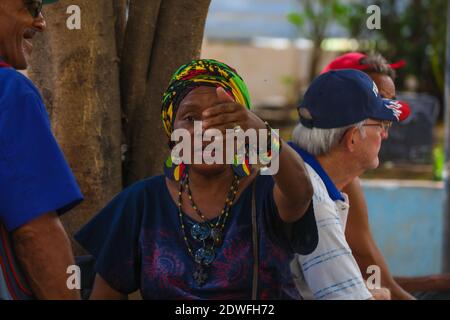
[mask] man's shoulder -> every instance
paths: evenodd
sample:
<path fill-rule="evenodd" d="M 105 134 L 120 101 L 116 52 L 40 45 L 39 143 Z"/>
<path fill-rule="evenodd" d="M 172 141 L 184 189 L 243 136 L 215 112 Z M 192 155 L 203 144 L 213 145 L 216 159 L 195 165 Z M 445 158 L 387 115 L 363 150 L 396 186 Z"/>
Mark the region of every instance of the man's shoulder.
<path fill-rule="evenodd" d="M 323 203 L 324 202 L 328 202 L 332 203 L 333 201 L 330 197 L 327 190 L 326 186 L 324 182 L 320 176 L 309 164 L 305 163 L 305 166 L 309 175 L 311 183 L 313 187 L 314 193 L 313 197 L 315 198 L 315 201 Z"/>
<path fill-rule="evenodd" d="M 0 99 L 12 99 L 19 96 L 30 94 L 35 95 L 40 98 L 39 92 L 33 83 L 26 76 L 12 68 L 0 68 Z"/>

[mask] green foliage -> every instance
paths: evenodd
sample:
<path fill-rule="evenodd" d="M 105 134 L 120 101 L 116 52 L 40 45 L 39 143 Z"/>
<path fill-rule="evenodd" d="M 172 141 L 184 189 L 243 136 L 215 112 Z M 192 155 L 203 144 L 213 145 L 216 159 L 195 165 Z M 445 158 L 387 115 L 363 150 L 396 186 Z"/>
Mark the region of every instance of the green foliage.
<path fill-rule="evenodd" d="M 443 174 L 445 162 L 445 154 L 442 145 L 441 145 L 434 147 L 433 154 L 433 172 L 434 180 L 440 181 L 443 180 Z"/>
<path fill-rule="evenodd" d="M 390 60 L 405 59 L 408 64 L 406 68 L 400 72 L 400 76 L 397 83 L 401 89 L 404 84 L 406 74 L 414 75 L 419 81 L 419 91 L 428 92 L 440 98 L 443 96 L 446 38 L 447 18 L 447 0 L 406 0 L 402 1 L 403 6 L 399 6 L 397 0 L 378 0 L 376 4 L 382 8 L 382 29 L 375 32 L 376 50 L 380 52 Z"/>
<path fill-rule="evenodd" d="M 322 43 L 326 35 L 331 22 L 336 22 L 343 25 L 348 24 L 348 16 L 351 16 L 352 6 L 339 0 L 297 0 L 301 6 L 303 10 L 302 12 L 293 12 L 287 15 L 287 20 L 298 29 L 298 32 L 312 40 L 313 46 L 312 61 L 310 65 L 309 78 L 311 81 L 315 76 L 317 71 L 317 67 L 320 60 L 322 51 L 321 48 Z"/>
<path fill-rule="evenodd" d="M 288 21 L 293 25 L 299 29 L 303 27 L 305 23 L 305 19 L 304 15 L 302 15 L 296 12 L 292 12 L 287 15 L 287 17 Z"/>
<path fill-rule="evenodd" d="M 359 51 L 380 53 L 390 61 L 395 61 L 402 59 L 407 60 L 407 67 L 399 71 L 396 83 L 399 90 L 405 90 L 405 80 L 408 75 L 414 75 L 419 81 L 418 91 L 430 93 L 442 100 L 444 85 L 444 75 L 447 23 L 447 0 L 315 0 L 297 0 L 301 5 L 303 12 L 289 14 L 288 20 L 302 32 L 304 36 L 310 38 L 316 45 L 320 45 L 326 36 L 329 25 L 333 22 L 344 27 L 348 32 L 349 37 L 358 39 L 360 44 Z M 381 9 L 381 30 L 367 30 L 366 21 L 369 16 L 366 12 L 369 5 L 378 5 Z"/>
<path fill-rule="evenodd" d="M 350 14 L 352 10 L 352 6 L 344 4 L 338 0 L 297 0 L 303 7 L 303 12 L 292 12 L 288 14 L 287 18 L 289 22 L 313 40 L 317 37 L 323 37 L 325 34 L 330 22 L 335 21 L 341 24 L 347 23 L 347 18 Z M 309 21 L 310 30 L 306 30 L 306 21 Z"/>

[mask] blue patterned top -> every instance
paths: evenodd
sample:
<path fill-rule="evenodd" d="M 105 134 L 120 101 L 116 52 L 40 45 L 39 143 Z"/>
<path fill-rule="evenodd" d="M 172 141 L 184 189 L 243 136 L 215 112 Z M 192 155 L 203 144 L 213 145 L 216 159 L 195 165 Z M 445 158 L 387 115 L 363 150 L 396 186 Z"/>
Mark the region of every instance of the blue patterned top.
<path fill-rule="evenodd" d="M 224 233 L 223 245 L 216 250 L 216 257 L 209 271 L 209 280 L 200 288 L 193 279 L 196 264 L 189 254 L 182 235 L 177 206 L 169 193 L 164 176 L 157 176 L 137 183 L 120 193 L 75 236 L 79 243 L 96 258 L 95 269 L 113 288 L 122 293 L 128 294 L 140 289 L 143 299 L 251 299 L 253 264 L 251 212 L 252 186 L 247 187 L 233 206 Z M 279 217 L 273 198 L 274 179 L 269 176 L 259 176 L 256 180 L 256 203 L 259 239 L 259 290 L 258 295 L 260 299 L 298 299 L 299 295 L 292 279 L 289 264 L 293 257 L 294 251 L 308 253 L 315 249 L 317 242 L 317 230 L 311 209 L 299 222 L 288 225 L 283 223 Z M 184 221 L 188 230 L 196 222 L 184 214 Z M 200 242 L 196 242 L 187 232 L 190 243 L 194 250 L 200 247 Z"/>

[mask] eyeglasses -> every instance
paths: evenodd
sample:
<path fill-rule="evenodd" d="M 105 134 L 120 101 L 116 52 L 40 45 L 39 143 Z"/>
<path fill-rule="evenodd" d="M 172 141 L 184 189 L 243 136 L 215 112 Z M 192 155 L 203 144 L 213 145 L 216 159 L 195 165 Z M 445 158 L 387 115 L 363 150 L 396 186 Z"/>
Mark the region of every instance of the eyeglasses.
<path fill-rule="evenodd" d="M 23 2 L 27 8 L 27 9 L 33 18 L 37 18 L 40 14 L 42 10 L 43 4 L 42 0 L 27 0 Z"/>
<path fill-rule="evenodd" d="M 377 126 L 381 128 L 385 133 L 388 133 L 389 130 L 392 126 L 392 121 L 383 120 L 385 121 L 376 122 L 378 123 L 365 124 L 362 126 Z"/>

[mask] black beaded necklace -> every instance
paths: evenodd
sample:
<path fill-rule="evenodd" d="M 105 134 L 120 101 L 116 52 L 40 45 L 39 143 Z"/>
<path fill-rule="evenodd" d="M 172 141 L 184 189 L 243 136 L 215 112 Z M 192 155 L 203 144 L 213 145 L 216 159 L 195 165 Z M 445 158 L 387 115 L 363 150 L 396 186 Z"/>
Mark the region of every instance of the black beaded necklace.
<path fill-rule="evenodd" d="M 189 184 L 189 174 L 186 174 L 185 179 L 181 180 L 178 196 L 178 205 L 179 217 L 184 241 L 189 253 L 197 265 L 193 277 L 198 286 L 202 286 L 208 281 L 208 269 L 215 259 L 216 255 L 215 251 L 222 243 L 224 229 L 230 213 L 232 204 L 235 200 L 240 181 L 239 177 L 235 175 L 229 191 L 226 198 L 224 208 L 218 218 L 216 223 L 208 222 L 206 217 L 202 214 L 198 207 L 194 202 Z M 202 247 L 194 252 L 188 240 L 186 232 L 186 227 L 183 220 L 182 205 L 182 193 L 185 185 L 191 205 L 194 210 L 203 222 L 199 223 L 194 223 L 190 231 L 191 236 L 194 240 L 202 242 Z"/>

